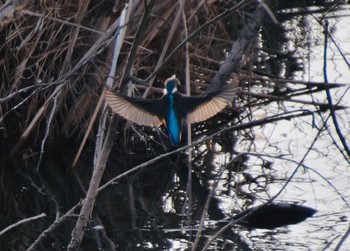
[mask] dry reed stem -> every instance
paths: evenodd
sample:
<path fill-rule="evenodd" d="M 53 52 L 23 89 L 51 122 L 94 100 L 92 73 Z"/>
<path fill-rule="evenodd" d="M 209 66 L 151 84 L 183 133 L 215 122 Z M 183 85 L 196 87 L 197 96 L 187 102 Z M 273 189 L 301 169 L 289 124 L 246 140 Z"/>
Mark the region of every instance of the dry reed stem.
<path fill-rule="evenodd" d="M 101 95 L 99 100 L 92 117 L 91 119 L 84 135 L 84 137 L 80 145 L 77 153 L 73 161 L 72 165 L 73 169 L 77 164 L 83 149 L 86 143 L 88 137 L 90 133 L 94 123 L 97 117 L 98 113 L 99 112 L 104 101 L 104 97 L 105 96 Z M 104 112 L 106 109 L 106 107 L 104 107 L 103 110 Z"/>
<path fill-rule="evenodd" d="M 89 217 L 92 213 L 100 184 L 106 165 L 114 140 L 114 136 L 116 132 L 115 128 L 117 124 L 117 120 L 116 115 L 112 115 L 112 120 L 107 133 L 106 138 L 103 142 L 102 136 L 96 145 L 95 150 L 94 167 L 92 176 L 87 193 L 74 229 L 73 229 L 70 242 L 67 249 L 72 251 L 79 249 Z M 121 41 L 124 40 L 125 32 L 125 27 L 118 36 L 116 40 L 113 61 L 110 71 L 110 74 L 106 84 L 111 86 L 111 80 L 114 76 L 116 69 L 116 62 L 119 56 Z M 130 7 L 126 6 L 123 10 L 119 22 L 119 26 L 122 27 L 129 21 L 131 5 L 132 1 L 129 1 Z M 101 121 L 99 125 L 99 134 L 104 131 L 106 119 L 106 116 L 100 116 Z M 105 105 L 105 112 L 107 108 Z"/>
<path fill-rule="evenodd" d="M 175 33 L 177 29 L 180 22 L 181 15 L 182 15 L 185 4 L 185 1 L 180 1 L 180 5 L 178 9 L 174 20 L 172 23 L 172 25 L 161 53 L 158 59 L 157 63 L 155 67 L 155 71 L 159 70 L 162 64 L 166 54 L 169 48 L 169 46 L 173 39 Z M 143 95 L 143 98 L 146 98 L 148 94 L 151 87 L 152 87 L 155 76 L 151 78 L 150 77 L 148 83 L 149 85 L 147 89 L 145 91 Z M 174 8 L 176 7 L 174 4 Z M 164 19 L 167 20 L 169 19 Z"/>

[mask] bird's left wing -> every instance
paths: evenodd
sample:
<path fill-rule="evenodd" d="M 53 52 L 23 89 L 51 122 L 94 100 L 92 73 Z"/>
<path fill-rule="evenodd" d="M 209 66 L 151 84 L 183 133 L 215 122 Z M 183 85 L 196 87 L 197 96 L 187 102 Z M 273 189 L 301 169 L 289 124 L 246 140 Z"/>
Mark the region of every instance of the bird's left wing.
<path fill-rule="evenodd" d="M 109 104 L 113 111 L 126 119 L 130 121 L 140 125 L 151 126 L 158 126 L 162 124 L 164 116 L 160 109 L 164 107 L 164 102 L 162 99 L 150 100 L 129 97 L 125 97 L 121 95 L 115 93 L 109 90 L 104 91 L 105 98 Z"/>
<path fill-rule="evenodd" d="M 230 105 L 233 99 L 236 94 L 240 89 L 240 88 L 234 85 L 226 85 L 220 90 L 216 92 L 210 93 L 204 96 L 196 97 L 185 97 L 184 101 L 181 105 L 187 108 L 188 113 L 183 117 L 186 117 L 187 121 L 191 123 L 195 123 L 207 120 L 208 119 L 215 115 L 222 110 L 227 106 Z"/>

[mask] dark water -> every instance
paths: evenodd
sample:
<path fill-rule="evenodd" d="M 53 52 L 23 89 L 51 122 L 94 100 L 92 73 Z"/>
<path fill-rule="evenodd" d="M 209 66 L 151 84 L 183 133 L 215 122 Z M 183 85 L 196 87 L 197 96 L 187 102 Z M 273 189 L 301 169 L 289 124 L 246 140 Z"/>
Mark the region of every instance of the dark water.
<path fill-rule="evenodd" d="M 208 143 L 195 147 L 192 153 L 192 167 L 188 166 L 188 151 L 164 158 L 122 179 L 99 194 L 91 220 L 88 224 L 82 246 L 82 250 L 185 250 L 193 247 L 203 214 L 205 219 L 197 250 L 201 249 L 224 225 L 229 218 L 249 207 L 262 204 L 279 192 L 291 175 L 296 171 L 288 185 L 275 200 L 279 202 L 285 202 L 308 206 L 318 210 L 317 214 L 301 223 L 272 230 L 250 230 L 243 227 L 233 226 L 214 239 L 209 246 L 209 250 L 313 250 L 334 250 L 348 229 L 350 212 L 349 206 L 350 188 L 349 156 L 341 154 L 339 148 L 343 149 L 331 118 L 326 122 L 328 130 L 321 129 L 330 111 L 300 117 L 300 111 L 316 111 L 315 105 L 302 103 L 258 100 L 242 97 L 239 101 L 251 104 L 251 109 L 242 109 L 242 113 L 227 111 L 202 125 L 194 126 L 194 137 L 199 137 L 209 131 L 220 130 L 220 123 L 245 123 L 279 114 L 296 115 L 287 119 L 221 134 Z M 323 71 L 324 39 L 323 26 L 315 20 L 328 20 L 330 33 L 348 61 L 350 50 L 350 5 L 341 5 L 328 11 L 331 5 L 321 5 L 316 1 L 308 6 L 282 6 L 276 15 L 282 27 L 273 26 L 268 21 L 263 27 L 257 46 L 257 60 L 254 67 L 255 79 L 251 80 L 251 92 L 289 97 L 302 101 L 327 103 L 325 91 L 304 88 L 308 82 L 324 82 Z M 2 226 L 7 226 L 18 220 L 14 215 L 23 218 L 43 212 L 49 214 L 46 218 L 23 225 L 8 232 L 0 238 L 0 246 L 8 250 L 12 247 L 28 247 L 44 229 L 50 226 L 57 216 L 63 214 L 83 198 L 91 173 L 91 159 L 84 157 L 78 168 L 73 171 L 70 166 L 72 155 L 66 141 L 51 147 L 51 155 L 46 157 L 39 177 L 30 165 L 18 168 L 15 160 L 10 167 L 13 172 L 2 175 L 2 184 L 7 190 L 2 205 L 7 213 L 2 215 Z M 135 137 L 125 146 L 117 139 L 109 160 L 103 183 L 134 166 L 138 165 L 164 151 L 161 146 L 154 144 L 149 147 Z M 333 83 L 350 83 L 350 71 L 334 42 L 329 40 L 327 60 L 328 82 Z M 39 250 L 65 250 L 76 218 L 71 217 L 40 244 Z M 350 105 L 350 96 L 348 86 L 331 89 L 334 104 Z M 349 146 L 350 115 L 348 110 L 338 110 L 337 115 L 340 128 Z M 143 129 L 143 133 L 156 137 L 159 132 L 153 129 Z M 350 250 L 350 239 L 342 243 L 342 250 Z M 205 211 L 204 207 L 213 189 L 213 196 Z M 93 146 L 89 145 L 86 150 L 93 152 Z M 21 159 L 17 161 L 22 165 L 26 162 Z M 303 159 L 303 166 L 296 169 Z M 44 184 L 43 189 L 36 184 Z M 74 178 L 76 183 L 68 182 Z M 11 184 L 15 176 L 16 182 Z"/>

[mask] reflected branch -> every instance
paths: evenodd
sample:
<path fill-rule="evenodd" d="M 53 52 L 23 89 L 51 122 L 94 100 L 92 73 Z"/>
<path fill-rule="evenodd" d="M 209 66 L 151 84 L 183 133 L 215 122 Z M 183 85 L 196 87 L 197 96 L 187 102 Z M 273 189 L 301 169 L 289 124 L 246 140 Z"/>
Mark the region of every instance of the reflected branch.
<path fill-rule="evenodd" d="M 337 251 L 342 250 L 342 245 L 343 247 L 344 243 L 346 240 L 350 235 L 350 224 L 346 232 L 341 239 L 337 245 L 334 250 Z"/>
<path fill-rule="evenodd" d="M 347 153 L 350 158 L 350 149 L 341 130 L 340 129 L 337 118 L 335 113 L 335 109 L 333 105 L 332 97 L 329 89 L 326 89 L 327 99 L 329 103 L 331 116 L 337 133 L 343 145 L 344 149 Z M 328 84 L 327 69 L 327 59 L 328 39 L 328 28 L 329 24 L 328 20 L 325 21 L 324 32 L 324 61 L 323 70 L 325 83 Z"/>

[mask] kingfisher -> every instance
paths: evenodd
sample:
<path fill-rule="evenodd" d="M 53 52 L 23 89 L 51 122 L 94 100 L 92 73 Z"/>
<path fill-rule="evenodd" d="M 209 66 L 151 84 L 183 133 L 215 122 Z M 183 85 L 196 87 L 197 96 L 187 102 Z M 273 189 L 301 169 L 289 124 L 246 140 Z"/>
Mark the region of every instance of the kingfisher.
<path fill-rule="evenodd" d="M 149 126 L 153 127 L 165 124 L 172 143 L 175 146 L 179 144 L 181 140 L 181 129 L 184 122 L 191 123 L 195 123 L 204 121 L 215 115 L 231 103 L 235 94 L 239 91 L 239 87 L 231 84 L 226 85 L 222 89 L 199 96 L 186 96 L 177 92 L 177 86 L 181 82 L 174 76 L 165 81 L 164 95 L 158 99 L 147 99 L 124 96 L 107 89 L 104 92 L 105 98 L 114 113 L 118 114 L 126 119 L 139 125 Z"/>

